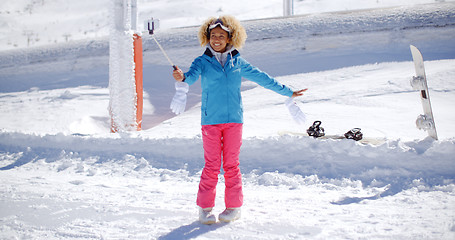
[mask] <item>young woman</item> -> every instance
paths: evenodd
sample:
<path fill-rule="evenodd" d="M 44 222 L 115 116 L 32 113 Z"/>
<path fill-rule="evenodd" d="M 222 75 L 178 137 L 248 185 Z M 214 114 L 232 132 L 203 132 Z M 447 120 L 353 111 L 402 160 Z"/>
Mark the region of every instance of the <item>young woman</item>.
<path fill-rule="evenodd" d="M 220 221 L 229 222 L 240 218 L 241 213 L 240 209 L 243 203 L 242 181 L 239 166 L 239 155 L 242 142 L 243 110 L 240 90 L 242 77 L 255 82 L 264 87 L 282 95 L 290 97 L 301 96 L 306 89 L 295 91 L 279 83 L 273 78 L 250 64 L 240 56 L 238 51 L 244 44 L 247 36 L 245 30 L 238 20 L 231 16 L 223 16 L 219 18 L 210 18 L 204 22 L 200 28 L 198 35 L 201 45 L 206 47 L 205 53 L 194 60 L 188 72 L 184 73 L 177 67 L 172 73 L 176 81 L 176 94 L 171 105 L 171 109 L 178 114 L 184 110 L 189 85 L 194 84 L 201 76 L 202 96 L 201 116 L 202 134 L 205 163 L 202 173 L 197 196 L 197 204 L 199 208 L 199 220 L 205 224 L 212 224 L 216 222 L 216 216 L 211 212 L 215 204 L 216 188 L 221 165 L 224 171 L 225 185 L 225 202 L 226 208 L 219 216 Z M 298 118 L 304 117 L 299 108 L 291 102 L 288 106 L 293 116 Z"/>

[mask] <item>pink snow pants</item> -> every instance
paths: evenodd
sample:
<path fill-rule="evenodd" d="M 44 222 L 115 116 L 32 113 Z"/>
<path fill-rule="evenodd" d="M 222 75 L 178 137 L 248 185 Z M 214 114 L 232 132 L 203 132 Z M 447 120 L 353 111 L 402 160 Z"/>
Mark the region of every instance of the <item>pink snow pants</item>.
<path fill-rule="evenodd" d="M 202 125 L 202 135 L 204 152 L 205 164 L 201 177 L 197 198 L 197 205 L 202 208 L 207 208 L 214 207 L 215 203 L 216 189 L 221 166 L 223 162 L 224 177 L 225 179 L 225 202 L 226 208 L 234 208 L 241 207 L 243 203 L 242 181 L 239 166 L 239 158 L 240 148 L 242 144 L 242 132 L 243 124 L 237 123 L 226 123 L 228 124 L 206 125 Z"/>

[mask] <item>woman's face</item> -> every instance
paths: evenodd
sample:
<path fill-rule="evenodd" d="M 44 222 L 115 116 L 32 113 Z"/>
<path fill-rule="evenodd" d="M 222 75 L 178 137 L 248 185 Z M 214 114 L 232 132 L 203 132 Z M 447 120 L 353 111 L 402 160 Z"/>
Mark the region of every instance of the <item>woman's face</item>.
<path fill-rule="evenodd" d="M 214 51 L 215 50 L 217 52 L 225 52 L 227 44 L 229 43 L 229 38 L 228 33 L 219 27 L 215 27 L 217 28 L 212 29 L 210 33 L 210 45 Z"/>

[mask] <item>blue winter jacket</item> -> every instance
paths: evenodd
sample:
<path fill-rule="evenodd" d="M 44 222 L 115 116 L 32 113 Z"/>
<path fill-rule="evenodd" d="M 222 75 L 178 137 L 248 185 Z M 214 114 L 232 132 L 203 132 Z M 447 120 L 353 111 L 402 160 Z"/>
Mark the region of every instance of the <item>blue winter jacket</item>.
<path fill-rule="evenodd" d="M 240 89 L 242 77 L 255 82 L 264 87 L 286 96 L 292 96 L 293 92 L 291 89 L 281 84 L 264 72 L 253 66 L 240 56 L 238 51 L 234 50 L 227 56 L 227 60 L 223 68 L 208 47 L 204 54 L 194 60 L 188 72 L 185 73 L 185 82 L 191 85 L 197 81 L 201 75 L 202 96 L 201 117 L 201 125 L 211 125 L 227 123 L 243 123 L 243 108 Z"/>

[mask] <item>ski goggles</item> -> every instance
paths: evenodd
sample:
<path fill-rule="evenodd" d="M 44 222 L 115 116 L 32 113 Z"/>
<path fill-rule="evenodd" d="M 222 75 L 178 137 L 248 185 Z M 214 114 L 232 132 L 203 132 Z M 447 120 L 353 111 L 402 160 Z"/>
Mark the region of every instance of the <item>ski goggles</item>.
<path fill-rule="evenodd" d="M 213 29 L 217 27 L 219 27 L 230 34 L 230 31 L 228 27 L 226 27 L 221 19 L 217 19 L 217 20 L 213 22 L 213 23 L 209 25 L 208 29 L 209 31 L 207 32 L 209 32 Z"/>

